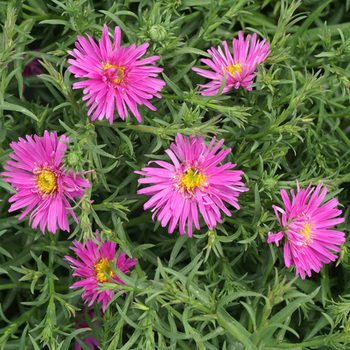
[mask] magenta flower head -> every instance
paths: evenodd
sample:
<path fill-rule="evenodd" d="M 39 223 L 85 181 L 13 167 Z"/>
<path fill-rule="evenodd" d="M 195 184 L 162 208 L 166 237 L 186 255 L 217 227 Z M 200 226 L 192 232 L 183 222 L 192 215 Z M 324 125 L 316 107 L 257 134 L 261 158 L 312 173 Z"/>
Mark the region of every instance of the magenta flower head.
<path fill-rule="evenodd" d="M 285 209 L 273 205 L 274 211 L 281 226 L 283 226 L 283 230 L 275 234 L 269 233 L 268 239 L 268 243 L 275 242 L 279 247 L 279 241 L 285 236 L 284 251 L 285 266 L 289 267 L 295 265 L 296 269 L 296 275 L 300 275 L 302 279 L 305 279 L 305 273 L 311 278 L 311 269 L 318 273 L 323 263 L 328 263 L 337 259 L 336 255 L 329 251 L 341 252 L 340 246 L 346 241 L 344 232 L 329 229 L 335 225 L 344 222 L 345 218 L 334 218 L 341 215 L 342 211 L 334 208 L 340 203 L 334 198 L 321 205 L 327 193 L 327 189 L 325 186 L 320 194 L 322 183 L 315 188 L 309 185 L 307 189 L 301 189 L 297 180 L 297 194 L 295 195 L 293 188 L 290 192 L 292 196 L 292 203 L 285 189 L 281 189 L 281 196 L 284 203 Z M 279 216 L 280 212 L 282 215 L 282 221 Z"/>
<path fill-rule="evenodd" d="M 12 142 L 10 145 L 14 152 L 9 156 L 14 160 L 8 160 L 4 168 L 7 172 L 0 173 L 5 177 L 3 180 L 11 184 L 17 192 L 8 200 L 12 204 L 9 210 L 11 212 L 22 208 L 27 207 L 19 217 L 19 221 L 23 218 L 30 212 L 30 220 L 33 228 L 36 229 L 39 224 L 41 232 L 45 233 L 46 225 L 49 232 L 56 233 L 57 229 L 57 223 L 62 230 L 69 231 L 68 214 L 71 214 L 75 221 L 79 223 L 69 203 L 68 198 L 75 204 L 74 197 L 82 198 L 85 191 L 82 187 L 90 187 L 89 181 L 81 177 L 77 172 L 74 177 L 73 171 L 67 172 L 63 166 L 62 159 L 70 139 L 63 134 L 58 141 L 57 132 L 51 133 L 45 131 L 43 137 L 25 135 L 27 139 L 19 138 L 19 142 Z"/>
<path fill-rule="evenodd" d="M 23 68 L 23 74 L 22 72 L 23 77 L 35 75 L 44 74 L 44 73 L 41 69 L 41 65 L 38 58 L 36 57 Z M 40 51 L 40 49 L 35 49 L 32 51 Z"/>
<path fill-rule="evenodd" d="M 87 337 L 83 335 L 85 333 L 89 331 L 87 331 L 82 334 L 81 333 L 77 336 L 92 349 L 95 349 L 95 347 L 99 347 L 100 345 L 93 335 L 92 337 Z M 83 328 L 89 328 L 89 324 L 85 322 L 83 322 L 75 321 L 75 323 L 74 328 L 78 329 Z M 82 348 L 77 340 L 75 342 L 75 350 L 82 350 Z M 94 314 L 93 312 L 89 314 L 90 319 L 92 320 L 94 318 Z M 93 322 L 93 325 L 96 329 L 98 326 L 97 322 Z"/>
<path fill-rule="evenodd" d="M 253 83 L 253 79 L 256 75 L 254 73 L 258 65 L 264 61 L 271 51 L 268 52 L 270 45 L 264 41 L 257 41 L 257 36 L 254 32 L 250 43 L 250 35 L 248 35 L 245 41 L 243 34 L 239 31 L 239 39 L 233 39 L 233 58 L 230 52 L 226 41 L 221 42 L 224 48 L 224 53 L 219 45 L 218 50 L 213 47 L 207 51 L 212 57 L 212 59 L 201 59 L 201 62 L 208 65 L 213 71 L 193 67 L 192 69 L 200 75 L 212 80 L 212 81 L 204 85 L 200 85 L 199 91 L 202 95 L 207 96 L 216 95 L 223 83 L 224 77 L 226 74 L 226 82 L 222 92 L 225 93 L 229 91 L 233 88 L 237 89 L 241 86 L 248 91 L 253 90 L 249 86 Z"/>
<path fill-rule="evenodd" d="M 145 105 L 153 111 L 157 109 L 148 101 L 154 97 L 161 98 L 158 93 L 166 83 L 162 80 L 156 78 L 159 72 L 163 72 L 162 68 L 155 67 L 155 61 L 159 59 L 159 56 L 154 56 L 139 60 L 145 53 L 149 44 L 145 43 L 138 47 L 134 43 L 129 47 L 120 47 L 121 35 L 121 31 L 119 27 L 115 27 L 114 38 L 112 45 L 108 35 L 108 27 L 104 25 L 103 34 L 98 46 L 91 37 L 87 34 L 88 40 L 84 37 L 78 36 L 78 42 L 75 43 L 76 47 L 73 51 L 68 51 L 75 59 L 69 59 L 68 63 L 72 65 L 67 69 L 77 78 L 86 78 L 84 80 L 73 84 L 73 89 L 83 88 L 84 95 L 83 100 L 88 100 L 87 106 L 91 106 L 88 112 L 88 116 L 94 111 L 91 120 L 107 118 L 112 125 L 113 121 L 115 106 L 119 115 L 123 120 L 128 117 L 128 108 L 138 121 L 142 121 L 141 115 L 137 109 L 138 105 Z"/>
<path fill-rule="evenodd" d="M 241 181 L 242 171 L 230 170 L 237 165 L 229 162 L 219 166 L 217 165 L 230 153 L 231 149 L 218 151 L 224 142 L 224 138 L 215 145 L 215 137 L 208 148 L 203 141 L 203 137 L 183 137 L 179 132 L 174 142 L 166 152 L 170 158 L 173 164 L 163 161 L 152 161 L 162 168 L 148 167 L 134 172 L 147 177 L 139 179 L 139 183 L 155 184 L 138 191 L 137 194 L 144 194 L 153 196 L 143 205 L 145 210 L 153 207 L 153 221 L 156 215 L 164 228 L 170 221 L 168 233 L 172 233 L 178 222 L 181 236 L 186 233 L 186 222 L 189 237 L 192 237 L 192 223 L 199 231 L 198 208 L 210 231 L 218 222 L 222 223 L 220 209 L 227 215 L 231 217 L 231 212 L 225 207 L 223 200 L 239 210 L 238 197 L 240 193 L 248 190 Z"/>
<path fill-rule="evenodd" d="M 82 296 L 85 303 L 90 307 L 96 299 L 98 303 L 102 301 L 102 308 L 104 313 L 108 303 L 114 295 L 114 290 L 104 290 L 99 292 L 99 284 L 105 282 L 110 283 L 110 281 L 105 274 L 109 275 L 117 283 L 125 285 L 125 283 L 118 278 L 111 268 L 110 263 L 115 261 L 115 259 L 117 248 L 117 244 L 109 241 L 106 241 L 99 245 L 89 238 L 84 248 L 83 244 L 77 241 L 73 241 L 74 247 L 70 247 L 82 261 L 79 261 L 68 256 L 65 256 L 64 259 L 69 262 L 71 268 L 75 270 L 72 276 L 77 276 L 82 278 L 81 280 L 74 283 L 70 288 L 77 289 L 81 287 L 84 289 Z M 117 258 L 116 265 L 117 268 L 124 273 L 128 273 L 131 267 L 137 263 L 137 259 L 133 259 L 127 258 L 125 253 L 121 252 Z M 101 241 L 99 237 L 96 237 L 98 241 Z"/>

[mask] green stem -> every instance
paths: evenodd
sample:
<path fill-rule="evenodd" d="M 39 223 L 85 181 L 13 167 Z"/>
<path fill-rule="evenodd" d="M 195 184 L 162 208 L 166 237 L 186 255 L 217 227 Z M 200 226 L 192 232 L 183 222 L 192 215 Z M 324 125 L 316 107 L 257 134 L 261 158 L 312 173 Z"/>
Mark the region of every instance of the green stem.
<path fill-rule="evenodd" d="M 0 290 L 6 290 L 19 288 L 24 289 L 29 289 L 31 288 L 31 284 L 29 283 L 7 283 L 9 284 L 4 284 L 0 285 Z M 59 285 L 55 287 L 55 290 L 58 291 L 66 291 L 68 290 L 68 286 L 65 284 L 63 285 Z M 41 290 L 42 288 L 42 286 L 35 286 L 34 289 L 37 290 Z"/>
<path fill-rule="evenodd" d="M 332 105 L 341 109 L 344 110 L 348 108 L 350 108 L 345 106 L 345 105 L 337 103 L 331 100 L 327 100 L 327 103 L 330 105 Z"/>
<path fill-rule="evenodd" d="M 162 94 L 163 93 L 159 94 L 163 97 L 161 98 L 165 98 L 175 100 L 181 100 L 183 99 L 176 95 Z"/>
<path fill-rule="evenodd" d="M 184 350 L 193 350 L 193 348 L 188 346 L 185 342 L 186 341 L 184 341 L 180 339 L 178 339 L 177 342 L 182 348 Z"/>
<path fill-rule="evenodd" d="M 53 267 L 55 259 L 55 253 L 53 248 L 55 245 L 55 239 L 53 234 L 51 232 L 50 234 L 50 240 L 49 259 L 49 266 L 50 270 L 53 270 Z M 48 277 L 49 279 L 49 291 L 52 295 L 55 291 L 54 281 L 52 278 Z"/>
<path fill-rule="evenodd" d="M 341 127 L 337 127 L 336 130 L 341 137 L 350 149 L 350 141 L 348 137 L 346 135 L 340 128 Z"/>
<path fill-rule="evenodd" d="M 41 11 L 38 9 L 32 7 L 25 4 L 22 4 L 22 8 L 37 14 L 42 15 L 46 13 L 42 11 Z"/>
<path fill-rule="evenodd" d="M 88 118 L 87 114 L 83 113 L 80 107 L 77 102 L 74 98 L 72 94 L 71 94 L 68 90 L 67 95 L 69 99 L 76 109 L 81 117 L 89 122 L 91 122 L 89 116 Z"/>
<path fill-rule="evenodd" d="M 298 348 L 299 349 L 303 349 L 314 346 L 323 345 L 323 346 L 326 345 L 325 342 L 326 337 L 321 339 L 315 340 L 299 343 L 280 343 L 278 344 L 278 348 L 294 349 Z M 270 348 L 275 348 L 276 344 L 265 344 L 266 349 L 267 348 L 272 347 Z"/>

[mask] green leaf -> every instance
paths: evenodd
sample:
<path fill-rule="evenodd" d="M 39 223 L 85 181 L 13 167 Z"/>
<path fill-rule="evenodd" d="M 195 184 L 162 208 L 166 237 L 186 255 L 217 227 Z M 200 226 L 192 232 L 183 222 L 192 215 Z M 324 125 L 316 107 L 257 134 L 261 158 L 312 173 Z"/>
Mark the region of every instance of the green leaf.
<path fill-rule="evenodd" d="M 226 296 L 218 300 L 217 307 L 218 309 L 223 307 L 231 303 L 235 300 L 240 298 L 257 297 L 261 297 L 266 298 L 266 297 L 259 293 L 254 292 L 250 291 L 242 291 L 240 292 L 236 292 Z"/>
<path fill-rule="evenodd" d="M 241 342 L 244 346 L 246 350 L 257 350 L 256 346 L 252 342 L 250 339 L 251 334 L 235 319 L 223 308 L 219 308 L 217 311 L 218 323 L 235 338 Z"/>
<path fill-rule="evenodd" d="M 44 20 L 39 22 L 39 24 L 44 24 L 57 25 L 61 25 L 70 27 L 70 23 L 69 22 L 65 20 L 55 19 L 47 19 L 49 20 Z"/>
<path fill-rule="evenodd" d="M 28 334 L 31 342 L 33 346 L 33 349 L 36 350 L 40 350 L 40 348 L 34 339 L 30 334 Z"/>
<path fill-rule="evenodd" d="M 175 93 L 178 96 L 182 99 L 183 97 L 183 93 L 181 89 L 164 74 L 166 73 L 162 73 L 162 75 L 164 79 L 166 82 L 167 86 L 169 86 Z"/>
<path fill-rule="evenodd" d="M 187 235 L 183 235 L 178 238 L 175 243 L 171 253 L 170 255 L 169 264 L 168 263 L 169 268 L 172 268 L 175 262 L 175 260 L 180 251 L 182 247 L 188 239 L 189 238 Z"/>
<path fill-rule="evenodd" d="M 269 342 L 274 333 L 286 319 L 292 315 L 294 311 L 295 311 L 300 307 L 313 299 L 319 292 L 321 287 L 317 287 L 311 294 L 297 299 L 293 301 L 287 305 L 279 312 L 269 319 L 269 325 L 272 325 L 261 329 L 259 336 L 260 341 Z"/>
<path fill-rule="evenodd" d="M 2 179 L 0 179 L 0 187 L 1 187 L 5 189 L 9 192 L 15 193 L 17 191 L 14 188 Z"/>
<path fill-rule="evenodd" d="M 312 12 L 298 29 L 293 36 L 293 38 L 290 44 L 292 51 L 295 47 L 298 41 L 302 37 L 309 27 L 316 19 L 320 14 L 333 0 L 328 0 L 324 2 L 320 4 L 320 5 L 317 9 L 312 11 Z"/>
<path fill-rule="evenodd" d="M 68 349 L 71 342 L 73 338 L 74 338 L 78 335 L 91 330 L 90 328 L 84 327 L 86 328 L 81 328 L 77 329 L 70 333 L 71 334 L 67 336 L 63 344 L 63 349 Z"/>
<path fill-rule="evenodd" d="M 36 121 L 38 121 L 38 118 L 30 111 L 24 107 L 19 105 L 17 105 L 10 103 L 5 102 L 1 104 L 0 105 L 0 110 L 5 110 L 14 111 L 22 113 Z"/>
<path fill-rule="evenodd" d="M 2 254 L 12 259 L 13 258 L 11 254 L 6 250 L 2 247 L 0 247 L 0 254 Z"/>

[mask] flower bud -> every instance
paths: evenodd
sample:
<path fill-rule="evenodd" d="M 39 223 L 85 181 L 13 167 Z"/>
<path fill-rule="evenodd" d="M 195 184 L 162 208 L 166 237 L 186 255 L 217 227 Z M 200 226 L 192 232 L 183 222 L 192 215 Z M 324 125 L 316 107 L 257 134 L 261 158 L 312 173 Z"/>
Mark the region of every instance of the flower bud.
<path fill-rule="evenodd" d="M 80 155 L 75 152 L 70 152 L 67 156 L 67 161 L 69 165 L 73 167 L 79 164 L 80 156 Z"/>
<path fill-rule="evenodd" d="M 154 25 L 150 28 L 149 33 L 150 37 L 152 41 L 157 42 L 159 42 L 165 39 L 167 34 L 167 32 L 165 28 L 161 25 Z"/>

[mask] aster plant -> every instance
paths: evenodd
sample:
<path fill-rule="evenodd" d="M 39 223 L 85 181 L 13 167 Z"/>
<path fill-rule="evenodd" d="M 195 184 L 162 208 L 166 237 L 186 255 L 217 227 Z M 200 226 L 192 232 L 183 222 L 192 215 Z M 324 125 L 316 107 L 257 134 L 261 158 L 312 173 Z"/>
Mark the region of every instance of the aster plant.
<path fill-rule="evenodd" d="M 99 41 L 99 45 L 87 34 L 88 40 L 84 37 L 78 36 L 78 40 L 75 44 L 76 49 L 67 52 L 76 59 L 67 60 L 71 66 L 67 69 L 77 78 L 85 79 L 73 84 L 73 89 L 83 88 L 84 95 L 83 100 L 88 100 L 86 105 L 91 107 L 88 111 L 89 117 L 94 110 L 91 120 L 107 118 L 112 125 L 114 116 L 115 106 L 119 115 L 123 120 L 129 116 L 128 108 L 139 122 L 143 121 L 138 110 L 138 105 L 144 105 L 154 111 L 157 109 L 148 101 L 154 97 L 161 98 L 159 92 L 165 84 L 163 80 L 155 78 L 163 69 L 155 66 L 155 62 L 160 56 L 153 56 L 143 59 L 139 59 L 145 54 L 149 44 L 145 43 L 137 47 L 133 44 L 127 48 L 124 46 L 120 47 L 121 39 L 121 31 L 119 27 L 115 27 L 113 44 L 111 44 L 108 33 L 108 27 L 104 25 L 102 37 Z"/>
<path fill-rule="evenodd" d="M 212 59 L 201 59 L 201 62 L 209 66 L 212 71 L 195 67 L 191 68 L 200 75 L 212 80 L 212 81 L 204 85 L 200 85 L 199 91 L 202 95 L 207 96 L 217 95 L 226 75 L 226 83 L 221 93 L 229 92 L 233 88 L 237 89 L 241 86 L 248 91 L 253 90 L 250 86 L 253 82 L 257 65 L 262 63 L 270 53 L 269 49 L 270 45 L 266 43 L 266 39 L 257 42 L 257 35 L 254 33 L 250 42 L 251 35 L 248 35 L 245 40 L 243 33 L 239 31 L 238 39 L 233 38 L 233 58 L 226 41 L 222 41 L 224 52 L 219 45 L 218 50 L 213 47 L 207 51 L 211 55 Z"/>
<path fill-rule="evenodd" d="M 319 272 L 324 263 L 329 263 L 337 259 L 337 256 L 330 251 L 341 252 L 340 246 L 345 242 L 345 233 L 340 231 L 329 229 L 345 221 L 345 218 L 335 218 L 343 213 L 341 210 L 334 208 L 339 204 L 336 197 L 322 204 L 327 193 L 327 187 L 322 188 L 322 184 L 318 184 L 316 188 L 311 184 L 305 189 L 300 189 L 298 181 L 296 195 L 293 189 L 290 191 L 292 196 L 292 202 L 284 189 L 281 190 L 281 195 L 284 205 L 284 209 L 280 207 L 273 205 L 274 210 L 278 221 L 284 229 L 276 234 L 269 233 L 268 239 L 268 243 L 275 242 L 278 247 L 281 238 L 285 238 L 284 247 L 284 260 L 287 267 L 296 266 L 296 275 L 300 275 L 303 280 L 307 274 L 311 278 L 311 271 Z"/>
<path fill-rule="evenodd" d="M 0 1 L 0 349 L 26 349 L 67 350 L 81 347 L 85 350 L 146 349 L 343 349 L 350 348 L 350 243 L 347 237 L 350 227 L 350 121 L 349 116 L 350 68 L 350 1 L 197 1 L 177 0 L 89 1 L 85 0 L 39 1 Z M 58 181 L 40 159 L 51 149 L 46 140 L 36 151 L 36 138 L 46 137 L 44 131 L 57 132 L 60 151 L 70 137 L 58 167 L 64 177 L 62 215 L 68 219 L 70 234 L 60 230 L 57 206 L 51 205 Z M 41 57 L 43 73 L 36 77 L 25 77 L 28 61 Z M 49 214 L 32 229 L 39 207 Z M 102 254 L 107 240 L 117 243 L 107 256 Z M 17 161 L 9 155 L 19 156 L 10 145 L 22 146 L 27 144 Z M 31 158 L 42 167 L 38 171 L 21 159 Z M 58 222 L 55 235 L 48 231 L 48 224 L 54 220 Z M 32 185 L 23 198 L 19 193 L 26 184 Z M 71 168 L 76 176 L 67 184 Z M 321 200 L 325 185 L 328 194 Z M 41 222 L 45 227 L 45 236 L 40 229 Z M 158 108 L 155 113 L 146 103 Z M 75 213 L 79 224 L 70 216 Z M 19 166 L 8 165 L 7 159 Z M 19 208 L 9 213 L 10 206 Z"/>
<path fill-rule="evenodd" d="M 173 233 L 178 221 L 181 236 L 186 233 L 186 223 L 188 235 L 192 238 L 193 222 L 198 231 L 200 227 L 198 215 L 198 209 L 209 229 L 212 230 L 217 224 L 222 222 L 220 208 L 227 216 L 231 216 L 230 210 L 224 205 L 223 200 L 239 210 L 238 199 L 240 193 L 248 190 L 240 180 L 244 172 L 237 170 L 232 170 L 236 165 L 229 162 L 219 166 L 220 162 L 231 152 L 231 148 L 219 150 L 224 142 L 223 138 L 215 144 L 216 138 L 212 139 L 209 147 L 203 142 L 203 136 L 187 138 L 178 133 L 174 143 L 166 151 L 173 164 L 163 161 L 153 161 L 149 163 L 155 163 L 162 168 L 146 167 L 136 173 L 146 177 L 138 180 L 140 184 L 154 184 L 136 192 L 140 194 L 144 194 L 153 196 L 143 205 L 145 210 L 153 208 L 153 220 L 156 216 L 164 228 L 169 222 L 169 233 Z"/>
<path fill-rule="evenodd" d="M 102 302 L 102 308 L 104 313 L 108 303 L 114 295 L 114 290 L 107 290 L 99 291 L 99 285 L 106 282 L 111 283 L 106 274 L 113 280 L 120 284 L 126 285 L 117 276 L 113 271 L 110 265 L 111 262 L 116 262 L 116 267 L 124 273 L 128 273 L 132 267 L 137 263 L 137 259 L 133 259 L 127 258 L 124 252 L 120 253 L 115 261 L 117 251 L 117 244 L 109 241 L 105 241 L 99 245 L 90 238 L 85 245 L 77 241 L 73 241 L 74 247 L 70 247 L 77 255 L 80 259 L 80 261 L 65 255 L 64 259 L 69 262 L 70 266 L 74 271 L 73 276 L 81 277 L 81 279 L 73 284 L 70 288 L 76 289 L 83 288 L 82 298 L 89 307 L 97 300 L 97 303 Z M 100 241 L 99 237 L 95 238 Z"/>
<path fill-rule="evenodd" d="M 31 212 L 30 217 L 31 226 L 35 229 L 39 226 L 41 231 L 45 233 L 46 226 L 49 232 L 56 233 L 58 226 L 61 230 L 69 231 L 68 215 L 69 213 L 78 224 L 78 220 L 68 200 L 68 199 L 75 203 L 74 197 L 82 198 L 86 188 L 90 187 L 89 181 L 83 178 L 79 172 L 74 175 L 73 171 L 67 172 L 62 165 L 62 158 L 67 148 L 70 139 L 63 134 L 59 139 L 56 132 L 50 133 L 46 130 L 43 137 L 26 135 L 26 139 L 20 138 L 18 142 L 12 142 L 10 145 L 13 151 L 9 156 L 13 159 L 7 161 L 7 165 L 4 165 L 5 172 L 2 172 L 3 180 L 11 184 L 11 185 L 17 192 L 8 200 L 12 204 L 8 212 L 12 212 L 22 208 L 27 207 L 19 217 L 18 220 L 22 219 Z"/>

